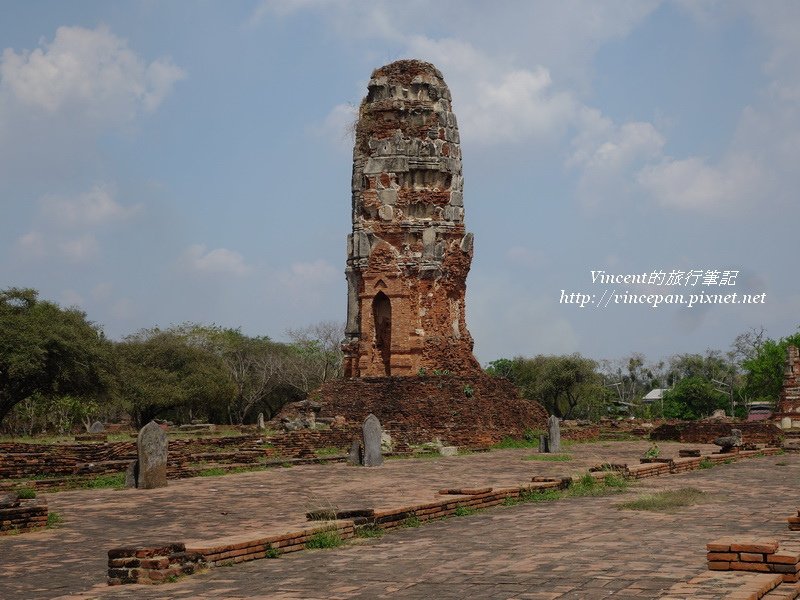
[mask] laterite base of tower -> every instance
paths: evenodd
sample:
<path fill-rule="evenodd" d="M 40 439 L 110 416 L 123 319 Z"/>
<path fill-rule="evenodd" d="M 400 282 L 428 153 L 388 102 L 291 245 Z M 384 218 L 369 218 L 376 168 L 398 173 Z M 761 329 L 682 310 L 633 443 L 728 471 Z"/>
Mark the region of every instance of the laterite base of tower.
<path fill-rule="evenodd" d="M 465 376 L 387 377 L 336 380 L 328 382 L 309 397 L 322 405 L 319 417 L 332 417 L 343 416 L 349 422 L 360 423 L 371 413 L 376 415 L 396 443 L 411 445 L 430 442 L 437 438 L 445 444 L 466 447 L 486 446 L 498 442 L 505 436 L 520 437 L 528 430 L 546 430 L 548 413 L 540 404 L 520 397 L 518 389 L 507 380 L 482 374 Z"/>

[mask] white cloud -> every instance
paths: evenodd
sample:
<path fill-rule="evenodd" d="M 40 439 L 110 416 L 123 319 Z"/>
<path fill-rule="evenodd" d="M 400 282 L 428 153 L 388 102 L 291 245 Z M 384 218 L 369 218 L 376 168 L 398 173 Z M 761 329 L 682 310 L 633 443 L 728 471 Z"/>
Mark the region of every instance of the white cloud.
<path fill-rule="evenodd" d="M 548 258 L 544 252 L 532 250 L 526 247 L 520 246 L 514 246 L 507 251 L 507 256 L 510 261 L 520 266 L 532 269 L 538 269 L 548 264 Z"/>
<path fill-rule="evenodd" d="M 252 270 L 250 266 L 246 264 L 243 257 L 240 253 L 224 248 L 219 248 L 207 251 L 205 245 L 196 244 L 187 248 L 180 262 L 190 271 L 202 274 L 228 274 L 236 276 L 244 276 Z"/>
<path fill-rule="evenodd" d="M 261 0 L 250 15 L 248 22 L 250 25 L 255 26 L 264 20 L 268 15 L 272 14 L 279 17 L 283 17 L 302 10 L 332 7 L 337 0 Z"/>
<path fill-rule="evenodd" d="M 310 129 L 314 134 L 332 141 L 334 145 L 347 149 L 351 149 L 354 142 L 354 134 L 358 111 L 357 107 L 352 104 L 342 103 L 333 107 L 324 120 L 322 124 Z"/>
<path fill-rule="evenodd" d="M 595 109 L 583 108 L 580 113 L 579 133 L 572 139 L 573 153 L 567 162 L 568 166 L 576 167 L 580 169 L 577 191 L 578 196 L 585 205 L 606 205 L 611 201 L 622 196 L 626 196 L 633 191 L 630 181 L 632 173 L 649 161 L 660 159 L 666 139 L 650 122 L 628 122 L 618 126 Z"/>
<path fill-rule="evenodd" d="M 710 166 L 703 158 L 693 157 L 677 160 L 668 157 L 661 163 L 643 168 L 638 175 L 638 181 L 643 187 L 661 206 L 696 211 L 712 211 L 724 208 L 735 209 L 757 198 L 762 175 L 760 166 L 748 156 L 739 156 L 730 159 L 719 166 Z"/>
<path fill-rule="evenodd" d="M 92 289 L 91 294 L 92 298 L 96 301 L 105 301 L 109 299 L 113 291 L 113 284 L 109 282 L 104 282 L 96 284 Z"/>
<path fill-rule="evenodd" d="M 452 39 L 435 40 L 422 36 L 413 36 L 407 43 L 408 55 L 431 61 L 442 70 L 454 97 L 454 108 L 459 119 L 459 131 L 464 139 L 477 144 L 499 144 L 511 141 L 550 139 L 563 131 L 574 118 L 578 105 L 569 93 L 558 90 L 552 81 L 549 70 L 540 65 L 528 69 L 516 67 L 500 59 L 491 57 L 465 42 Z"/>
<path fill-rule="evenodd" d="M 63 291 L 61 295 L 61 305 L 72 307 L 72 306 L 79 307 L 83 306 L 84 302 L 83 297 L 79 293 L 72 289 L 68 289 Z"/>
<path fill-rule="evenodd" d="M 141 211 L 143 205 L 124 206 L 115 200 L 112 187 L 105 185 L 96 185 L 88 191 L 72 198 L 53 196 L 46 196 L 41 201 L 41 214 L 59 226 L 74 227 L 94 226 L 127 219 Z"/>
<path fill-rule="evenodd" d="M 31 231 L 19 237 L 16 243 L 16 248 L 18 252 L 23 258 L 30 259 L 39 259 L 47 256 L 47 249 L 44 237 L 39 231 Z"/>
<path fill-rule="evenodd" d="M 13 100 L 26 109 L 52 115 L 62 112 L 76 113 L 87 120 L 106 122 L 131 121 L 140 111 L 149 112 L 154 111 L 171 90 L 175 82 L 185 77 L 185 73 L 168 58 L 159 58 L 148 64 L 127 47 L 126 41 L 116 36 L 103 26 L 93 30 L 78 27 L 58 27 L 53 42 L 42 42 L 39 48 L 17 52 L 9 47 L 4 50 L 0 62 L 0 103 L 4 105 Z"/>
<path fill-rule="evenodd" d="M 112 186 L 96 185 L 87 192 L 71 197 L 47 196 L 39 199 L 39 210 L 32 230 L 18 238 L 15 245 L 16 252 L 21 258 L 31 260 L 49 258 L 58 260 L 65 259 L 70 262 L 79 263 L 95 258 L 100 254 L 100 244 L 96 236 L 108 225 L 128 219 L 142 210 L 142 205 L 124 206 L 115 200 Z"/>
<path fill-rule="evenodd" d="M 340 270 L 327 261 L 322 259 L 311 262 L 301 262 L 293 263 L 288 270 L 280 274 L 280 278 L 283 284 L 293 289 L 304 288 L 312 288 L 317 286 L 329 284 L 335 281 L 341 274 Z"/>
<path fill-rule="evenodd" d="M 671 209 L 705 212 L 724 210 L 725 214 L 752 211 L 768 203 L 773 206 L 795 202 L 796 190 L 800 183 L 800 173 L 796 168 L 797 155 L 800 151 L 800 112 L 797 108 L 800 97 L 800 74 L 796 66 L 800 48 L 800 40 L 796 34 L 800 21 L 800 6 L 795 2 L 754 3 L 750 2 L 717 2 L 700 5 L 694 2 L 681 2 L 682 7 L 702 26 L 713 28 L 731 18 L 746 15 L 760 31 L 768 43 L 769 55 L 762 68 L 768 80 L 751 105 L 742 107 L 735 133 L 730 142 L 719 158 L 699 156 L 675 157 L 663 156 L 642 168 L 634 178 L 644 192 L 660 206 Z"/>
<path fill-rule="evenodd" d="M 112 316 L 118 319 L 126 320 L 130 319 L 136 315 L 136 311 L 134 303 L 130 300 L 126 298 L 123 298 L 116 301 L 111 308 L 110 312 Z"/>
<path fill-rule="evenodd" d="M 57 251 L 64 257 L 71 262 L 78 263 L 85 262 L 94 259 L 99 253 L 99 244 L 93 235 L 87 234 L 76 238 L 66 239 L 57 242 L 56 247 Z"/>

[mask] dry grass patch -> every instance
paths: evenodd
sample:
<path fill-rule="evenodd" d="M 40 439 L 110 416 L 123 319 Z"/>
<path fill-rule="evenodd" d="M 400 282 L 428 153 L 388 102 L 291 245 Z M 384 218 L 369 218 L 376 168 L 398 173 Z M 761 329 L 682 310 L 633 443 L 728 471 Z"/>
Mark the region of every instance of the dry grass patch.
<path fill-rule="evenodd" d="M 659 512 L 670 512 L 681 508 L 698 504 L 708 500 L 708 494 L 695 488 L 682 488 L 675 490 L 667 490 L 650 494 L 643 495 L 633 500 L 618 505 L 619 509 L 650 511 Z"/>

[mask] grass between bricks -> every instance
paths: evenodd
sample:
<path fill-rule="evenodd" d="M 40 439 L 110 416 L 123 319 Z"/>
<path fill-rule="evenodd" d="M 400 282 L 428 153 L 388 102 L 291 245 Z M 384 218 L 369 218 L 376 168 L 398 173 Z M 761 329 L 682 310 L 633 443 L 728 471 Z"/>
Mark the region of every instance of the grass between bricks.
<path fill-rule="evenodd" d="M 608 473 L 603 480 L 598 480 L 587 474 L 564 490 L 554 490 L 556 489 L 522 491 L 518 498 L 508 497 L 502 502 L 506 506 L 512 506 L 523 503 L 537 503 L 555 501 L 565 498 L 605 496 L 624 492 L 629 486 L 628 482 L 622 477 L 613 473 Z"/>
<path fill-rule="evenodd" d="M 407 517 L 402 521 L 400 526 L 404 528 L 415 528 L 420 526 L 421 522 L 417 516 L 413 515 L 408 517 Z"/>
<path fill-rule="evenodd" d="M 344 545 L 346 542 L 342 538 L 338 530 L 332 528 L 331 530 L 321 531 L 314 534 L 305 544 L 305 549 L 318 549 L 335 548 Z"/>
<path fill-rule="evenodd" d="M 699 464 L 699 468 L 702 469 L 709 469 L 714 467 L 715 466 L 713 462 L 709 459 L 704 457 L 700 462 Z"/>
<path fill-rule="evenodd" d="M 477 509 L 461 505 L 457 505 L 453 515 L 458 517 L 471 515 L 476 513 Z"/>
<path fill-rule="evenodd" d="M 356 529 L 356 537 L 361 538 L 381 538 L 384 534 L 384 530 L 377 526 L 373 525 L 366 525 Z"/>
<path fill-rule="evenodd" d="M 20 488 L 15 490 L 15 492 L 19 499 L 33 499 L 37 497 L 36 491 L 31 488 Z"/>
<path fill-rule="evenodd" d="M 328 456 L 346 454 L 344 450 L 334 447 L 324 447 L 318 449 L 314 452 L 316 456 Z"/>
<path fill-rule="evenodd" d="M 643 495 L 633 500 L 618 505 L 618 509 L 639 510 L 661 512 L 670 512 L 685 507 L 694 505 L 708 500 L 708 495 L 704 492 L 695 488 L 681 488 L 676 490 L 669 490 Z"/>
<path fill-rule="evenodd" d="M 59 526 L 63 523 L 63 519 L 58 512 L 49 512 L 47 518 L 47 528 L 54 528 Z"/>

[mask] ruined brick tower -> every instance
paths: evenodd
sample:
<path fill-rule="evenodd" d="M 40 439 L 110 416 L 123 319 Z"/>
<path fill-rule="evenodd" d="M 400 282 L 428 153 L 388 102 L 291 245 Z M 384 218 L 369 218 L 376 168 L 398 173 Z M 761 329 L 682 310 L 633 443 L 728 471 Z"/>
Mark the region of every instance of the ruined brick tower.
<path fill-rule="evenodd" d="M 449 90 L 440 72 L 431 64 L 415 60 L 400 60 L 373 71 L 367 95 L 361 103 L 355 134 L 352 181 L 352 234 L 348 236 L 347 268 L 348 298 L 344 367 L 346 377 L 406 376 L 439 370 L 464 375 L 481 371 L 472 353 L 473 341 L 465 322 L 465 284 L 472 257 L 472 234 L 466 232 L 464 222 L 462 165 L 458 131 Z"/>
<path fill-rule="evenodd" d="M 797 346 L 790 345 L 787 349 L 787 357 L 783 384 L 778 404 L 778 414 L 794 413 L 795 418 L 800 410 L 800 351 Z"/>

